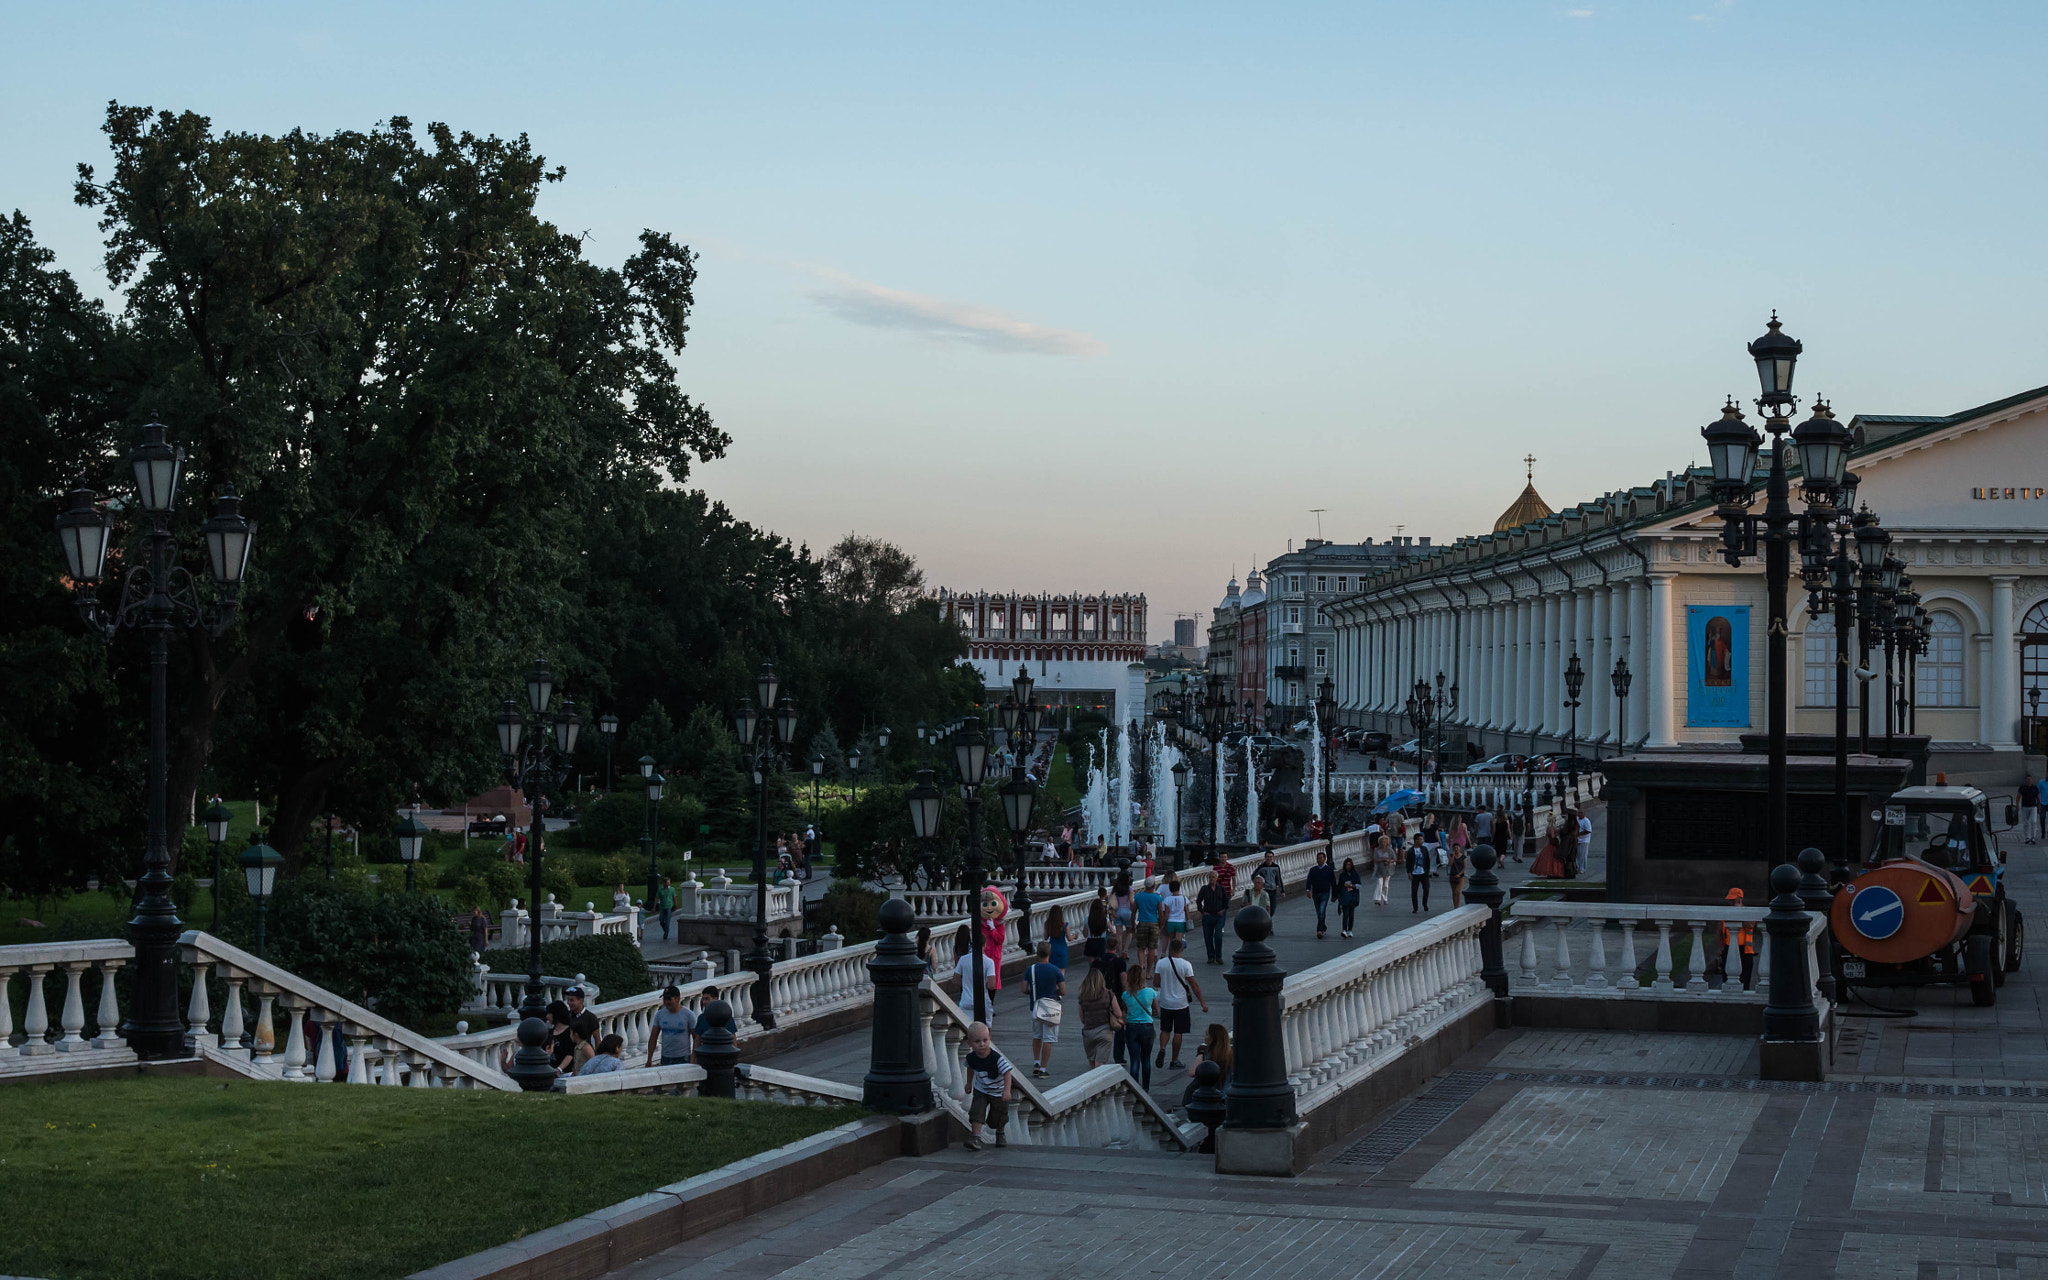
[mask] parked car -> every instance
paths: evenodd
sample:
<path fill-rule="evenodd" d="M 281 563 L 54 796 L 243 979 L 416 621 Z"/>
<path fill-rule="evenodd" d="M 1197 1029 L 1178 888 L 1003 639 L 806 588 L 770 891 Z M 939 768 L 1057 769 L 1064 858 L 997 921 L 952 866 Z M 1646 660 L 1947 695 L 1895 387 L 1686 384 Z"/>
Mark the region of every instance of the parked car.
<path fill-rule="evenodd" d="M 1529 767 L 1533 772 L 1552 773 L 1578 772 L 1582 774 L 1597 771 L 1598 762 L 1586 757 L 1560 753 L 1538 756 Z"/>
<path fill-rule="evenodd" d="M 1397 759 L 1410 760 L 1416 759 L 1423 749 L 1419 738 L 1412 738 L 1389 750 L 1389 754 Z"/>
<path fill-rule="evenodd" d="M 1347 738 L 1347 745 L 1352 746 L 1354 750 L 1365 752 L 1385 752 L 1392 746 L 1391 734 L 1381 731 L 1359 730 L 1351 731 L 1356 738 Z"/>
<path fill-rule="evenodd" d="M 1502 753 L 1488 758 L 1473 765 L 1466 771 L 1470 773 L 1520 773 L 1527 767 L 1528 757 L 1517 753 Z"/>

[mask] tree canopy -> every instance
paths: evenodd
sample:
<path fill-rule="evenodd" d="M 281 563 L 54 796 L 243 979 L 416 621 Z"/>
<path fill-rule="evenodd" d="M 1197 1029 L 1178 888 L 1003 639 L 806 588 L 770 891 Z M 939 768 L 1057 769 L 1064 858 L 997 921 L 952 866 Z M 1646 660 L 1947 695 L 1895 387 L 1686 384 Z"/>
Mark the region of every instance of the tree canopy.
<path fill-rule="evenodd" d="M 564 180 L 528 143 L 395 119 L 362 132 L 260 134 L 216 131 L 205 117 L 111 104 L 105 126 L 113 163 L 80 167 L 75 199 L 98 212 L 116 309 L 90 302 L 15 214 L 0 230 L 0 508 L 12 554 L 0 568 L 0 751 L 0 884 L 23 887 L 131 865 L 138 848 L 146 666 L 133 636 L 104 647 L 77 624 L 48 531 L 63 491 L 80 482 L 114 496 L 129 490 L 125 453 L 154 419 L 188 452 L 175 527 L 182 556 L 197 565 L 201 503 L 233 490 L 259 529 L 237 620 L 221 638 L 185 631 L 173 659 L 171 805 L 174 828 L 204 793 L 262 797 L 274 844 L 294 859 L 316 814 L 378 825 L 405 799 L 454 800 L 494 784 L 500 770 L 488 718 L 534 656 L 546 655 L 587 718 L 609 709 L 631 724 L 658 710 L 677 754 L 687 755 L 699 710 L 723 723 L 762 659 L 774 659 L 810 728 L 828 719 L 849 740 L 886 717 L 940 719 L 978 697 L 979 685 L 953 668 L 962 642 L 924 599 L 912 557 L 883 541 L 849 536 L 822 561 L 685 485 L 730 442 L 682 385 L 698 258 L 665 233 L 647 230 L 622 264 L 604 266 L 536 211 L 545 184 Z M 114 566 L 140 546 L 141 527 L 116 502 Z M 578 767 L 598 777 L 604 743 L 586 732 Z"/>

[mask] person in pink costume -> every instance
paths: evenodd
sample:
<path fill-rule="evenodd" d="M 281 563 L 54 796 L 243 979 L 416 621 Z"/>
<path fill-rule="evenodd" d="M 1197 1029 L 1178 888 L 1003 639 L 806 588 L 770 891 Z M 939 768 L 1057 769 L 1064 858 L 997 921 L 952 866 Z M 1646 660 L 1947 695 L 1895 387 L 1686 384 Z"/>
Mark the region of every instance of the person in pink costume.
<path fill-rule="evenodd" d="M 988 972 L 993 975 L 992 988 L 1000 989 L 1000 974 L 1007 929 L 1006 918 L 1009 908 L 1007 897 L 1001 890 L 993 887 L 984 887 L 981 896 L 981 939 L 988 966 Z"/>

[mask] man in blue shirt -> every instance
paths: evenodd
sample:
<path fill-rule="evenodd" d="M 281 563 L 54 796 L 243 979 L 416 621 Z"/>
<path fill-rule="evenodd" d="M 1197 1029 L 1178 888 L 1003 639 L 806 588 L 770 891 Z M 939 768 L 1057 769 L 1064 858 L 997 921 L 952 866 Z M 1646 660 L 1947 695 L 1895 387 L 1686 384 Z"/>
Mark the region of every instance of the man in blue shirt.
<path fill-rule="evenodd" d="M 1133 898 L 1135 921 L 1135 944 L 1139 952 L 1141 969 L 1148 973 L 1157 959 L 1161 909 L 1165 899 L 1153 888 L 1148 886 L 1137 891 Z"/>
<path fill-rule="evenodd" d="M 1042 939 L 1036 945 L 1036 961 L 1026 971 L 1027 989 L 1031 1003 L 1031 1017 L 1034 1078 L 1048 1076 L 1052 1046 L 1057 1043 L 1064 986 L 1064 972 L 1050 961 L 1050 942 Z"/>
<path fill-rule="evenodd" d="M 679 989 L 671 984 L 664 989 L 662 1006 L 654 1016 L 655 1035 L 649 1040 L 647 1066 L 656 1065 L 657 1049 L 659 1053 L 659 1065 L 681 1065 L 690 1062 L 693 1035 L 697 1028 L 699 1015 L 684 1007 Z"/>

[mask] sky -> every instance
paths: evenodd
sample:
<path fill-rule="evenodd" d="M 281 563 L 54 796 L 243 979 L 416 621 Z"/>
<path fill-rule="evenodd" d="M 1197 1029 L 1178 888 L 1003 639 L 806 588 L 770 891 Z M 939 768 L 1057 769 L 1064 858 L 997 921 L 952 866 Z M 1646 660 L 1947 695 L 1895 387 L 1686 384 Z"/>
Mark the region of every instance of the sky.
<path fill-rule="evenodd" d="M 20 208 L 82 283 L 105 292 L 93 215 L 69 202 L 75 164 L 106 159 L 100 126 L 108 100 L 206 114 L 221 130 L 360 129 L 395 115 L 532 140 L 568 177 L 545 191 L 540 211 L 615 266 L 651 226 L 701 252 L 697 310 L 678 376 L 734 441 L 691 479 L 747 519 L 822 550 L 851 530 L 888 538 L 914 553 L 934 587 L 1148 594 L 1156 642 L 1179 613 L 1207 618 L 1228 578 L 1316 534 L 1336 540 L 1485 532 L 1520 489 L 1528 453 L 1543 497 L 1563 506 L 1705 459 L 1698 432 L 1728 393 L 1756 394 L 1743 346 L 1776 308 L 1805 347 L 1797 387 L 1849 413 L 1946 413 L 2048 383 L 2042 220 L 2048 6 L 1647 0 L 1632 3 L 835 5 L 15 4 L 0 55 L 0 208 Z"/>

